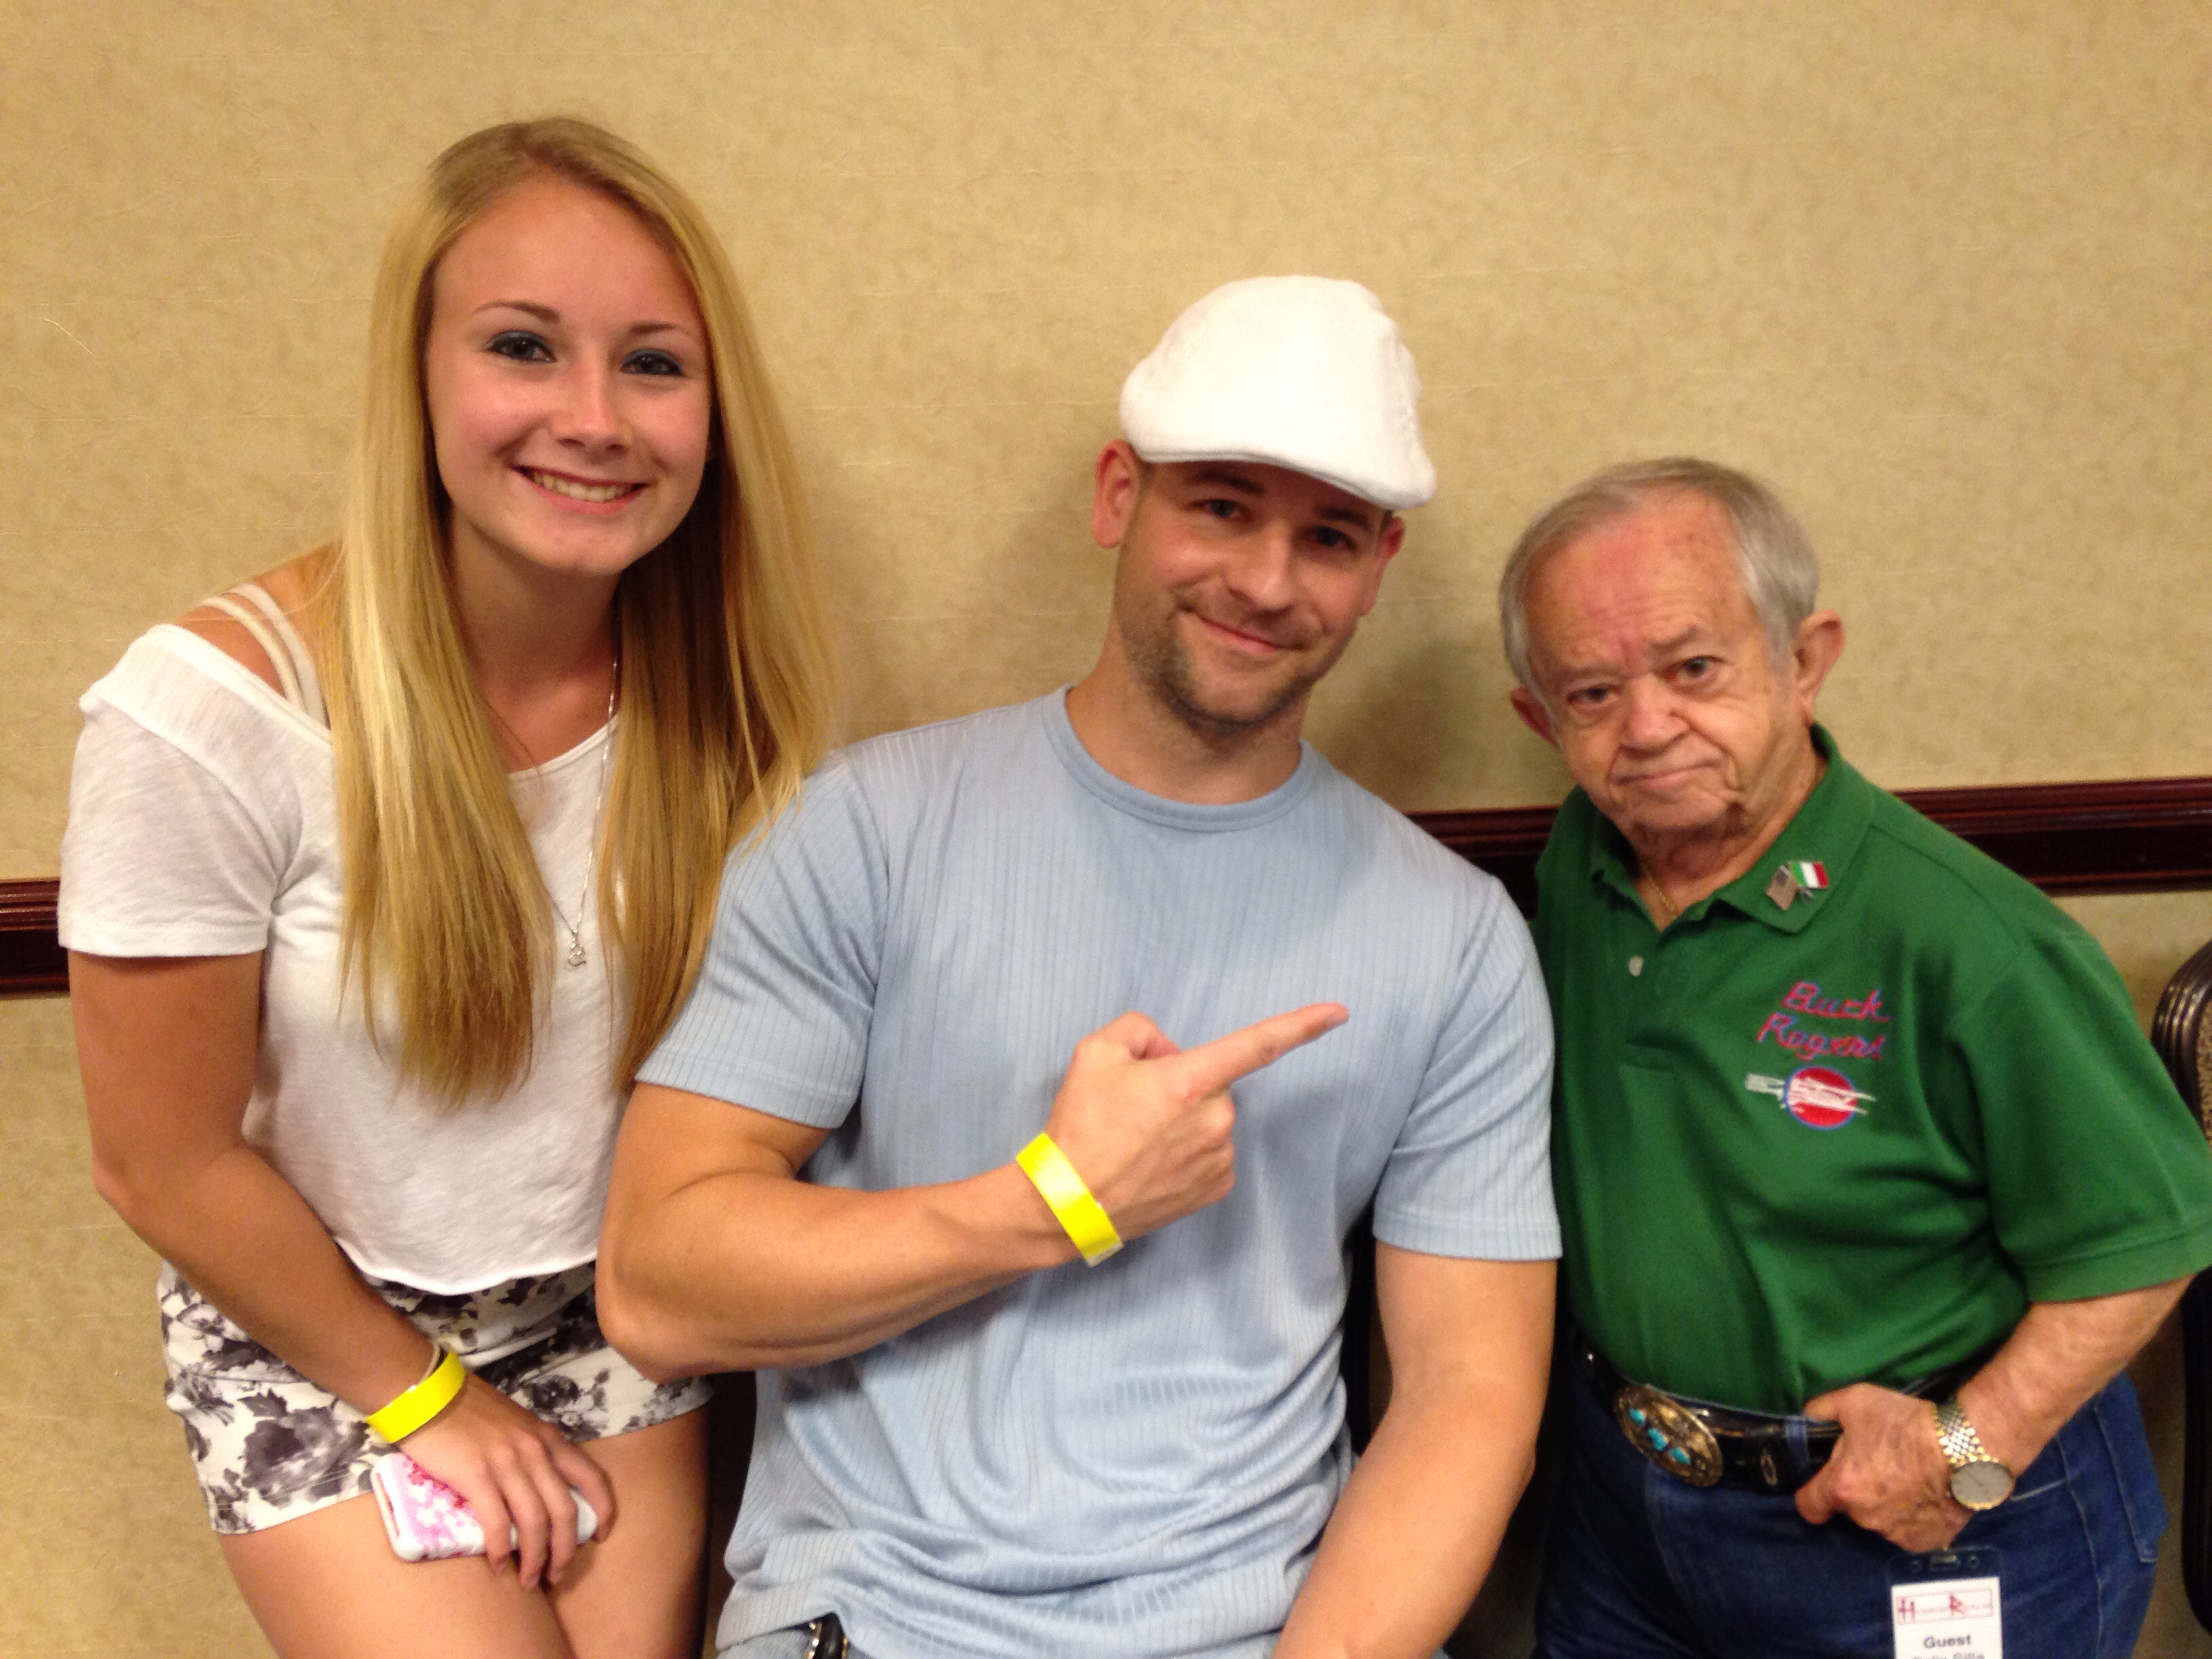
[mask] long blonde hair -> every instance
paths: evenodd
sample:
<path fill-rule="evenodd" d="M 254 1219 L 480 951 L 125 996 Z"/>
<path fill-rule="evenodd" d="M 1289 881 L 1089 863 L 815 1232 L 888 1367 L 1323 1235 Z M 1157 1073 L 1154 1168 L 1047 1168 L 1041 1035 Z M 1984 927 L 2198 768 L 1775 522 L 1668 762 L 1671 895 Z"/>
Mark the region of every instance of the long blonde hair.
<path fill-rule="evenodd" d="M 748 828 L 787 805 L 823 751 L 830 723 L 830 659 L 813 546 L 792 453 L 734 275 L 719 241 L 692 201 L 634 147 L 590 123 L 560 117 L 495 126 L 460 140 L 434 161 L 388 239 L 373 301 L 364 411 L 343 529 L 319 590 L 345 889 L 341 960 L 374 1024 L 383 1010 L 396 1028 L 400 1072 L 453 1104 L 502 1093 L 527 1072 L 552 964 L 550 900 L 514 803 L 488 711 L 475 687 L 451 600 L 443 488 L 433 457 L 422 374 L 437 262 L 459 234 L 507 191 L 531 179 L 555 177 L 602 193 L 628 209 L 659 239 L 692 288 L 708 340 L 715 414 L 707 469 L 696 503 L 669 540 L 625 571 L 618 585 L 620 735 L 600 832 L 596 897 L 618 1003 L 629 1008 L 613 1081 L 626 1087 L 688 994 L 703 955 L 725 858 Z"/>

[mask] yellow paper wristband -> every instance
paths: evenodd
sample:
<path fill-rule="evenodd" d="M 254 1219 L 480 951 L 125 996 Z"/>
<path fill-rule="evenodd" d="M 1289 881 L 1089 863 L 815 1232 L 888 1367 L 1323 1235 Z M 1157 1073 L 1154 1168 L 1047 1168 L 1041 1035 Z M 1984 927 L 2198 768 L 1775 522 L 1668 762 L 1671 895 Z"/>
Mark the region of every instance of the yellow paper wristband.
<path fill-rule="evenodd" d="M 465 1385 L 468 1373 L 454 1352 L 441 1349 L 441 1356 L 421 1380 L 365 1419 L 368 1427 L 389 1443 L 396 1444 L 403 1438 L 428 1424 L 457 1398 Z"/>
<path fill-rule="evenodd" d="M 1095 1267 L 1121 1249 L 1123 1243 L 1107 1212 L 1048 1134 L 1041 1133 L 1017 1154 L 1017 1163 L 1043 1198 L 1088 1265 Z"/>

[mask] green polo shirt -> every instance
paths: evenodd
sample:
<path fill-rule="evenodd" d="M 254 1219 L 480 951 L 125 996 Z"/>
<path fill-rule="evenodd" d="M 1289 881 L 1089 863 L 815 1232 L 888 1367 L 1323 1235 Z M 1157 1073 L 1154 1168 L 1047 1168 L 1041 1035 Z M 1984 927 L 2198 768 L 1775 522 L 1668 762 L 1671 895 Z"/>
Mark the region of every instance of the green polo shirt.
<path fill-rule="evenodd" d="M 1579 790 L 1565 803 L 1540 864 L 1536 934 L 1559 1041 L 1553 1148 L 1568 1310 L 1620 1371 L 1677 1393 L 1753 1409 L 1790 1413 L 1822 1390 L 1864 1379 L 1893 1386 L 1972 1354 L 2006 1336 L 2031 1302 L 2089 1297 L 2177 1279 L 2212 1262 L 2212 1154 L 2142 1033 L 2122 983 L 2095 942 L 2032 886 L 1864 780 L 1815 726 L 1826 775 L 1758 866 L 1658 933 L 1635 891 L 1633 853 Z M 1802 880 L 1785 907 L 1775 872 L 1787 865 Z"/>

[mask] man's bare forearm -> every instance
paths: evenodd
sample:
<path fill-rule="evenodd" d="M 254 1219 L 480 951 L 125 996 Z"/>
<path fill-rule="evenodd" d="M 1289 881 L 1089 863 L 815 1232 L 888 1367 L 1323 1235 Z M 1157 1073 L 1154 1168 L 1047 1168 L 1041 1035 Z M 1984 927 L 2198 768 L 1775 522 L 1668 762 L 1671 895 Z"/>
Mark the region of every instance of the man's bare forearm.
<path fill-rule="evenodd" d="M 1480 1588 L 1531 1471 L 1548 1369 L 1553 1291 L 1552 1263 L 1486 1264 L 1492 1280 L 1468 1316 L 1446 1329 L 1429 1328 L 1415 1344 L 1394 1339 L 1391 1401 L 1325 1530 L 1312 1572 L 1300 1594 L 1275 1653 L 1282 1659 L 1428 1659 L 1450 1633 Z"/>
<path fill-rule="evenodd" d="M 1988 1451 L 2017 1475 L 2028 1466 L 2069 1419 L 2120 1370 L 2154 1331 L 2188 1281 L 2179 1280 L 2142 1290 L 2076 1301 L 2033 1304 L 1996 1354 L 1958 1391 L 1959 1401 Z M 1828 1464 L 1796 1495 L 1799 1512 L 1816 1526 L 1838 1513 L 1905 1549 L 1922 1552 L 1947 1547 L 1970 1516 L 1951 1495 L 1948 1467 L 1928 1401 L 1861 1383 L 1808 1401 L 1806 1414 L 1841 1422 L 1844 1432 Z"/>
<path fill-rule="evenodd" d="M 877 1193 L 821 1187 L 761 1173 L 730 1173 L 705 1177 L 617 1224 L 611 1206 L 599 1263 L 599 1308 L 611 1341 L 649 1374 L 665 1378 L 720 1370 L 812 1365 L 863 1350 L 1031 1272 L 1073 1260 L 1075 1253 L 1020 1171 L 1010 1165 L 960 1182 Z"/>
<path fill-rule="evenodd" d="M 827 1131 L 708 1097 L 644 1083 L 634 1093 L 619 1137 L 601 1241 L 599 1309 L 610 1339 L 650 1376 L 812 1364 L 858 1352 L 1027 1273 L 1073 1261 L 1077 1253 L 1048 1205 L 1012 1162 L 957 1182 L 873 1193 L 819 1187 L 798 1180 Z M 1136 1238 L 1220 1199 L 1233 1183 L 1231 1083 L 1343 1023 L 1342 1006 L 1322 1003 L 1269 1018 L 1188 1050 L 1179 1049 L 1140 1014 L 1126 1014 L 1079 1042 L 1052 1106 L 1047 1129 L 1125 1239 Z"/>
<path fill-rule="evenodd" d="M 2024 1469 L 2074 1414 L 2128 1363 L 2155 1331 L 2185 1290 L 2185 1278 L 2141 1290 L 2080 1300 L 2033 1304 L 2005 1343 L 1982 1370 L 1958 1390 L 1960 1404 L 1990 1452 L 2016 1472 Z"/>
<path fill-rule="evenodd" d="M 1012 1164 L 953 1182 L 872 1193 L 813 1184 L 796 1177 L 826 1136 L 818 1129 L 684 1091 L 641 1085 L 632 1098 L 618 1142 L 602 1235 L 598 1278 L 599 1315 L 611 1340 L 648 1374 L 664 1378 L 732 1369 L 782 1368 L 815 1364 L 859 1352 L 1030 1272 L 1073 1260 L 1075 1252 L 1036 1189 Z"/>
<path fill-rule="evenodd" d="M 1533 1470 L 1534 1422 L 1523 1435 L 1489 1395 L 1472 1389 L 1459 1400 L 1418 1408 L 1394 1398 L 1332 1516 L 1315 1565 L 1277 1650 L 1278 1659 L 1328 1659 L 1352 1655 L 1428 1659 L 1455 1628 L 1486 1577 L 1509 1518 Z"/>

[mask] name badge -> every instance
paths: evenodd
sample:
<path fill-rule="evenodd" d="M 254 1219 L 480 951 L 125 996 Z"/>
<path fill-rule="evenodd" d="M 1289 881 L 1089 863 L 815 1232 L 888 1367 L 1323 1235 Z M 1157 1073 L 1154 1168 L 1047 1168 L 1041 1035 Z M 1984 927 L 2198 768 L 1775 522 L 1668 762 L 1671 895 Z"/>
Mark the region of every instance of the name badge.
<path fill-rule="evenodd" d="M 1999 1559 L 1996 1550 L 1969 1549 L 1904 1557 L 1890 1574 L 1890 1601 L 1895 1659 L 1951 1659 L 1951 1656 L 1973 1656 L 1975 1659 L 2001 1659 L 2002 1647 Z"/>

